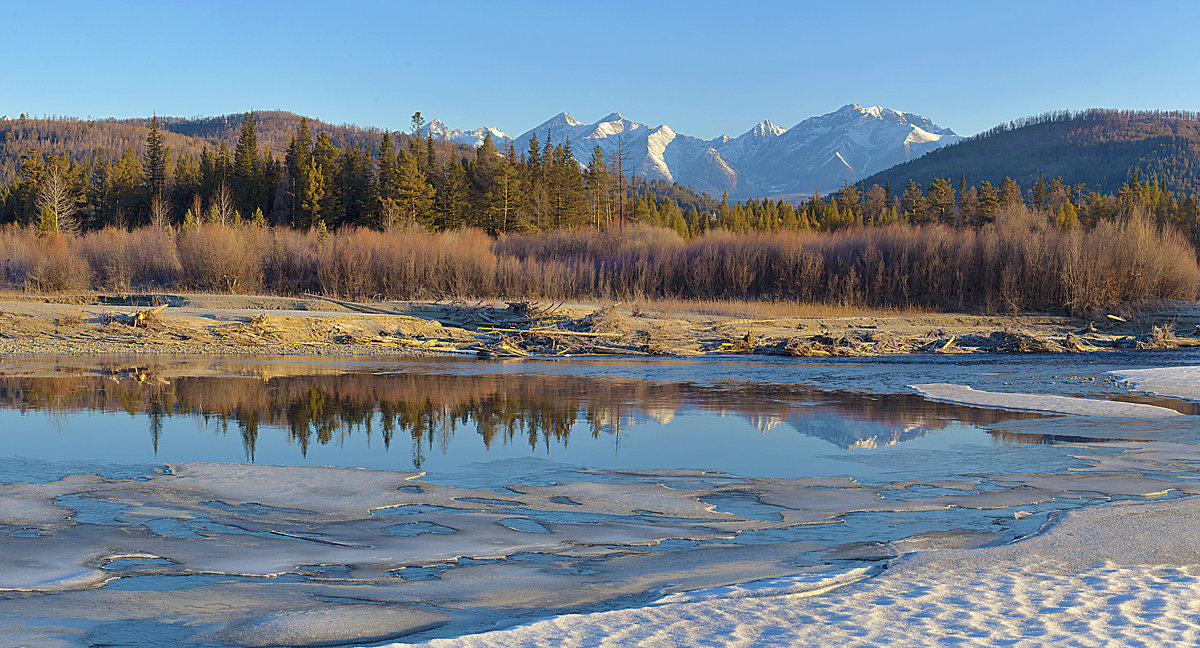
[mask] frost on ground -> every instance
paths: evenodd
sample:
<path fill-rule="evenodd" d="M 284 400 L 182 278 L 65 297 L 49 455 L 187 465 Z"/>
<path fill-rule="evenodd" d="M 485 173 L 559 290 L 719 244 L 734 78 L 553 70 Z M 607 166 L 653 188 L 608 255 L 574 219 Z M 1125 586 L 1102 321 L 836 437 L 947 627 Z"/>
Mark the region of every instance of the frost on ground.
<path fill-rule="evenodd" d="M 336 468 L 173 463 L 157 473 L 123 480 L 78 474 L 39 484 L 0 484 L 0 632 L 33 645 L 92 646 L 309 645 L 392 640 L 419 632 L 456 636 L 563 612 L 643 606 L 653 597 L 677 595 L 649 608 L 577 617 L 615 623 L 629 614 L 678 614 L 661 620 L 659 643 L 694 641 L 692 623 L 736 644 L 747 631 L 752 645 L 764 639 L 759 612 L 703 607 L 734 598 L 757 611 L 830 588 L 829 561 L 869 557 L 876 560 L 918 552 L 951 552 L 1034 531 L 1039 517 L 1014 522 L 1013 510 L 1057 510 L 1087 500 L 1175 493 L 1200 495 L 1195 469 L 1200 449 L 1187 444 L 1131 444 L 1096 448 L 1079 444 L 1078 469 L 1066 475 L 1009 474 L 867 485 L 848 478 L 746 478 L 696 471 L 579 471 L 580 480 L 479 490 L 434 483 L 419 473 Z M 926 518 L 952 510 L 957 525 L 974 518 L 977 526 L 952 529 Z M 718 598 L 694 595 L 697 590 L 733 586 Z M 769 614 L 799 624 L 797 613 L 772 608 Z M 711 625 L 722 619 L 733 628 L 724 635 Z M 839 583 L 862 577 L 840 568 Z M 852 591 L 847 585 L 810 601 Z M 809 610 L 812 619 L 838 620 Z M 852 587 L 875 587 L 872 578 Z"/>
<path fill-rule="evenodd" d="M 1154 418 L 1183 415 L 1179 412 L 1168 408 L 1144 404 L 1040 394 L 980 391 L 964 385 L 938 383 L 909 385 L 930 400 L 982 407 L 1101 417 Z"/>
<path fill-rule="evenodd" d="M 588 646 L 781 646 L 978 646 L 1115 645 L 1180 646 L 1200 643 L 1200 498 L 1165 502 L 1111 505 L 1070 512 L 1041 534 L 1000 546 L 918 553 L 899 560 L 879 574 L 856 579 L 838 573 L 823 581 L 812 576 L 778 580 L 756 587 L 729 588 L 661 599 L 658 603 L 630 609 L 559 616 L 512 628 L 419 644 L 433 648 L 507 646 L 583 647 Z"/>
<path fill-rule="evenodd" d="M 1127 383 L 1134 389 L 1162 396 L 1200 401 L 1200 366 L 1185 366 L 1132 370 L 1116 370 L 1108 373 Z"/>

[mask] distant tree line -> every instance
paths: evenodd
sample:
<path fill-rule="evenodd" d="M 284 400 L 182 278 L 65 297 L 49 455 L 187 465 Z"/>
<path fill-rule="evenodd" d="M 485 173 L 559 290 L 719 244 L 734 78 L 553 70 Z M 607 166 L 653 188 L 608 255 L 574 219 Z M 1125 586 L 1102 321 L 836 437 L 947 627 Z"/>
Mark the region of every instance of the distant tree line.
<path fill-rule="evenodd" d="M 851 184 L 828 196 L 815 195 L 797 202 L 767 199 L 734 202 L 713 198 L 670 183 L 627 177 L 627 160 L 608 156 L 596 145 L 584 166 L 577 162 L 572 142 L 543 143 L 535 136 L 522 152 L 487 136 L 477 150 L 422 135 L 425 120 L 416 112 L 410 134 L 381 133 L 377 141 L 334 136 L 331 128 L 313 132 L 301 118 L 281 152 L 260 144 L 254 114 L 245 114 L 233 150 L 223 141 L 211 147 L 174 153 L 169 144 L 182 135 L 163 131 L 155 117 L 141 146 L 128 145 L 116 158 L 101 146 L 90 155 L 25 148 L 12 181 L 0 186 L 0 221 L 35 227 L 44 234 L 151 225 L 192 229 L 203 223 L 233 224 L 251 222 L 325 231 L 350 225 L 384 230 L 413 225 L 435 231 L 472 227 L 492 234 L 541 232 L 566 228 L 644 224 L 672 229 L 686 239 L 717 230 L 733 232 L 826 231 L 868 226 L 940 224 L 967 228 L 989 224 L 1005 206 L 1022 205 L 1045 213 L 1061 228 L 1093 227 L 1099 222 L 1127 219 L 1137 211 L 1183 232 L 1193 244 L 1200 242 L 1200 202 L 1196 194 L 1178 195 L 1165 179 L 1133 171 L 1116 192 L 1104 193 L 1040 176 L 1026 189 L 1010 178 L 968 184 L 966 173 L 921 184 L 911 180 L 904 186 Z M 1076 117 L 1057 113 L 1011 127 L 1065 123 Z M 271 140 L 283 141 L 275 120 Z M 196 132 L 210 132 L 205 125 L 189 123 Z"/>

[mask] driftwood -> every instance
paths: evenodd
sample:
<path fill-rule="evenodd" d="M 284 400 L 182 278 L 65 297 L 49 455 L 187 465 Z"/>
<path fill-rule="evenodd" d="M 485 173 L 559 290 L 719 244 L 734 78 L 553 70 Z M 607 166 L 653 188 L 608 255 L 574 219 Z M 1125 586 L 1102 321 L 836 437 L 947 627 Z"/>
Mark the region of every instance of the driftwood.
<path fill-rule="evenodd" d="M 301 296 L 327 301 L 344 307 L 353 310 L 366 313 L 393 315 L 404 315 L 402 313 L 395 311 L 377 308 L 370 306 L 319 295 L 307 293 L 301 293 Z"/>
<path fill-rule="evenodd" d="M 624 334 L 618 333 L 588 332 L 572 331 L 567 331 L 555 329 L 535 328 L 523 329 L 492 327 L 486 327 L 481 330 L 490 331 L 512 333 L 544 335 L 557 335 L 587 337 L 620 337 Z"/>

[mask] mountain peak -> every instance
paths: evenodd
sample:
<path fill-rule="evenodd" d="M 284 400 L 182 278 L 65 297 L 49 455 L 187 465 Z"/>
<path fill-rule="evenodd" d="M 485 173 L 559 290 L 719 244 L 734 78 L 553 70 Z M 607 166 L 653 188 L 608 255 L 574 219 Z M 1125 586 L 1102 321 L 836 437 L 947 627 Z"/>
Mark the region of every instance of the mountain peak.
<path fill-rule="evenodd" d="M 710 193 L 742 197 L 807 194 L 815 187 L 828 191 L 957 140 L 948 129 L 941 129 L 927 118 L 882 107 L 849 103 L 830 113 L 807 119 L 787 130 L 766 118 L 737 137 L 720 136 L 707 141 L 685 135 L 664 124 L 657 126 L 632 121 L 617 111 L 586 125 L 564 111 L 514 140 L 514 147 L 523 151 L 535 135 L 539 142 L 560 143 L 570 139 L 579 164 L 584 164 L 591 151 L 599 146 L 607 158 L 620 152 L 629 162 L 625 168 L 644 177 L 685 184 Z"/>
<path fill-rule="evenodd" d="M 744 135 L 749 135 L 755 137 L 775 137 L 785 132 L 785 129 L 778 126 L 769 120 L 763 120 L 757 124 L 749 131 Z"/>
<path fill-rule="evenodd" d="M 449 127 L 440 120 L 435 118 L 424 127 L 422 134 L 432 135 L 447 140 L 478 147 L 482 144 L 487 134 L 491 133 L 493 140 L 499 142 L 509 137 L 498 129 L 493 127 L 480 127 L 471 131 Z"/>
<path fill-rule="evenodd" d="M 560 113 L 550 120 L 551 123 L 556 122 L 561 122 L 571 126 L 578 126 L 583 124 L 570 114 L 564 111 Z"/>

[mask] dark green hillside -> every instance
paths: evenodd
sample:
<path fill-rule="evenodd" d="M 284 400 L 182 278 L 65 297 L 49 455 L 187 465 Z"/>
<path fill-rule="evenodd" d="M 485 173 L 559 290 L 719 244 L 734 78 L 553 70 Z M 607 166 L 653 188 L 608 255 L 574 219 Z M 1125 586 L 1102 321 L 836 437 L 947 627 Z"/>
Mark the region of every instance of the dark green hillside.
<path fill-rule="evenodd" d="M 965 173 L 966 185 L 975 185 L 985 180 L 997 185 L 1007 176 L 1023 187 L 1031 187 L 1041 175 L 1048 179 L 1059 178 L 1071 185 L 1085 184 L 1088 191 L 1115 192 L 1137 169 L 1141 177 L 1160 181 L 1179 195 L 1200 192 L 1200 113 L 1093 110 L 1077 113 L 1065 112 L 1051 113 L 1004 124 L 964 141 L 871 176 L 864 181 L 864 186 L 890 184 L 894 190 L 904 187 L 910 179 L 926 187 L 936 178 L 947 178 L 957 186 Z"/>

